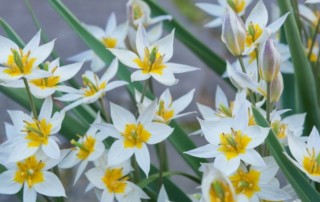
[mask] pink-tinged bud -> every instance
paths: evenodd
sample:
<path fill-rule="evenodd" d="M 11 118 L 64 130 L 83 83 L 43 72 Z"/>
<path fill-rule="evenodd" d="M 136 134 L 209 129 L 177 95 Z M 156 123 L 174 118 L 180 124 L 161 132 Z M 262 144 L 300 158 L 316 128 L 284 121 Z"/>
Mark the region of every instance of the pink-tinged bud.
<path fill-rule="evenodd" d="M 271 102 L 275 103 L 275 102 L 279 101 L 280 98 L 282 94 L 284 87 L 283 78 L 281 72 L 279 72 L 277 76 L 271 83 L 271 88 L 270 86 L 271 92 Z"/>
<path fill-rule="evenodd" d="M 277 76 L 280 70 L 281 58 L 280 54 L 276 48 L 274 43 L 272 39 L 267 39 L 263 44 L 260 50 L 259 56 L 259 60 L 260 64 L 259 63 L 261 78 L 264 80 L 268 83 L 271 83 Z"/>
<path fill-rule="evenodd" d="M 224 20 L 222 26 L 222 37 L 221 35 L 222 40 L 226 45 L 228 49 L 234 56 L 238 56 L 242 54 L 245 48 L 246 30 L 243 22 L 240 18 L 231 8 L 227 8 L 227 11 L 224 17 Z"/>

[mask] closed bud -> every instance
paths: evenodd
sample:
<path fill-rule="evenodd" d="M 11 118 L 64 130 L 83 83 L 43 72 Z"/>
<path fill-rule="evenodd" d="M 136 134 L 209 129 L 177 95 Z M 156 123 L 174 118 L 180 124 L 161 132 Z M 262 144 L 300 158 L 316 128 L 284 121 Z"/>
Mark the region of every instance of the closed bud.
<path fill-rule="evenodd" d="M 268 83 L 270 83 L 275 79 L 277 78 L 278 73 L 280 70 L 281 58 L 279 53 L 275 46 L 275 45 L 272 39 L 267 39 L 263 44 L 260 50 L 259 59 L 260 64 L 259 65 L 261 77 L 264 80 Z"/>
<path fill-rule="evenodd" d="M 270 89 L 271 91 L 271 102 L 275 103 L 275 102 L 279 101 L 280 98 L 282 94 L 284 87 L 283 78 L 281 72 L 279 72 L 277 76 L 271 83 Z"/>
<path fill-rule="evenodd" d="M 234 56 L 238 56 L 242 54 L 245 48 L 246 30 L 243 22 L 237 14 L 230 8 L 228 8 L 226 14 L 225 14 L 223 23 L 222 28 L 222 37 L 221 35 L 222 40 L 226 45 L 228 49 Z"/>

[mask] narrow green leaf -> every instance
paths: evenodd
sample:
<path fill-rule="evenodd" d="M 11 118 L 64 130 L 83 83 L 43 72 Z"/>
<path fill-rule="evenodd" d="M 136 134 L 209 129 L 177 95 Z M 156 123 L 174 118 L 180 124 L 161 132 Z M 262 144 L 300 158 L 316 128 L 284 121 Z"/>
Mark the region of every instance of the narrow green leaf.
<path fill-rule="evenodd" d="M 311 67 L 306 55 L 304 51 L 304 47 L 300 39 L 299 31 L 293 14 L 294 12 L 291 5 L 290 1 L 278 0 L 278 4 L 282 15 L 288 12 L 292 13 L 288 17 L 284 24 L 284 27 L 287 41 L 290 48 L 291 56 L 294 67 L 296 87 L 298 87 L 297 91 L 297 95 L 295 96 L 298 100 L 296 102 L 297 112 L 307 112 L 306 121 L 306 125 L 307 133 L 309 133 L 314 125 L 320 130 L 320 111 L 317 104 L 318 103 L 317 99 L 316 84 L 315 80 L 313 76 Z"/>
<path fill-rule="evenodd" d="M 309 202 L 320 201 L 320 195 L 311 185 L 308 180 L 294 164 L 285 156 L 283 147 L 282 147 L 272 129 L 270 131 L 266 140 L 266 143 L 268 147 L 283 173 L 284 173 L 287 179 L 294 189 L 298 195 L 301 200 L 305 202 Z M 252 111 L 257 124 L 263 127 L 270 127 L 266 120 L 258 110 L 257 108 L 253 107 Z"/>
<path fill-rule="evenodd" d="M 98 56 L 107 64 L 111 62 L 114 57 L 113 56 L 98 39 L 97 39 L 84 28 L 78 20 L 60 1 L 56 0 L 48 0 L 53 7 L 64 19 L 79 36 L 95 53 Z M 195 145 L 180 127 L 175 123 L 175 130 L 174 134 L 170 135 L 169 140 L 174 145 L 176 150 L 182 157 L 191 167 L 197 174 L 199 176 L 201 175 L 198 169 L 200 165 L 200 160 L 183 154 L 183 152 L 195 148 Z M 121 64 L 118 71 L 117 76 L 121 79 L 130 82 L 130 71 L 122 64 Z M 135 88 L 141 92 L 142 88 L 143 88 L 141 82 L 134 82 L 127 86 L 128 90 L 132 96 Z M 148 97 L 153 98 L 149 91 Z"/>
<path fill-rule="evenodd" d="M 189 32 L 175 20 L 174 19 L 170 21 L 165 21 L 164 24 L 166 29 L 171 31 L 171 30 L 175 29 L 175 36 L 183 43 L 196 55 L 212 70 L 216 72 L 217 74 L 221 75 L 225 72 L 226 68 L 226 62 L 203 43 L 200 41 L 194 36 Z M 155 2 L 151 0 L 144 0 L 150 7 L 154 16 L 163 15 L 168 15 L 168 13 Z"/>

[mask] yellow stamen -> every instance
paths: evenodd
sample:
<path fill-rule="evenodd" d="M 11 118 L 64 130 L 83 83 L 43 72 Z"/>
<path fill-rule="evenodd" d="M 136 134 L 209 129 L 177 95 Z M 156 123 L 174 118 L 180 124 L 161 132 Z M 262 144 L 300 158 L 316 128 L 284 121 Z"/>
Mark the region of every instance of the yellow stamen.
<path fill-rule="evenodd" d="M 102 41 L 106 48 L 115 48 L 117 44 L 117 40 L 118 39 L 109 37 L 105 37 L 101 39 L 103 40 Z"/>
<path fill-rule="evenodd" d="M 29 141 L 28 143 L 28 147 L 38 147 L 41 145 L 47 145 L 48 143 L 48 139 L 51 133 L 52 125 L 52 124 L 47 122 L 46 119 L 38 120 L 34 119 L 34 122 L 30 123 L 29 123 L 25 121 L 25 130 L 22 131 L 27 133 L 28 134 L 24 137 Z"/>
<path fill-rule="evenodd" d="M 246 44 L 247 46 L 251 46 L 261 35 L 263 33 L 263 29 L 258 25 L 260 24 L 256 24 L 251 22 L 248 27 L 247 29 L 246 40 Z"/>
<path fill-rule="evenodd" d="M 307 150 L 309 155 L 310 156 L 304 156 L 303 161 L 303 168 L 311 175 L 313 175 L 320 176 L 320 153 L 316 154 L 315 150 L 313 147 L 311 151 L 309 149 Z"/>
<path fill-rule="evenodd" d="M 88 156 L 92 154 L 95 150 L 96 139 L 93 137 L 87 134 L 81 142 L 76 142 L 75 140 L 71 140 L 71 144 L 72 144 L 79 148 L 77 155 L 77 156 L 80 160 L 84 160 L 88 158 Z"/>
<path fill-rule="evenodd" d="M 107 169 L 105 172 L 105 174 L 102 179 L 103 182 L 107 188 L 109 192 L 114 193 L 124 193 L 126 188 L 129 177 L 124 176 L 122 170 L 122 168 L 115 168 L 113 169 Z"/>
<path fill-rule="evenodd" d="M 152 73 L 153 73 L 161 75 L 163 74 L 163 69 L 167 67 L 163 64 L 163 59 L 164 55 L 162 55 L 159 53 L 157 48 L 156 47 L 151 50 L 151 54 L 148 48 L 145 48 L 145 52 L 144 59 L 142 60 L 139 58 L 134 59 L 133 62 L 135 62 L 141 69 L 143 74 Z"/>
<path fill-rule="evenodd" d="M 235 202 L 235 200 L 231 190 L 231 188 L 228 184 L 221 181 L 215 180 L 217 181 L 212 182 L 209 192 L 210 200 L 210 202 Z"/>
<path fill-rule="evenodd" d="M 243 194 L 247 196 L 249 198 L 251 198 L 255 193 L 260 191 L 260 188 L 258 184 L 259 183 L 260 175 L 261 174 L 259 171 L 252 169 L 251 169 L 247 172 L 242 171 L 244 170 L 238 170 L 236 173 L 229 177 L 230 180 L 235 190 L 236 194 Z"/>
<path fill-rule="evenodd" d="M 126 148 L 130 148 L 134 147 L 141 148 L 144 142 L 147 142 L 148 140 L 151 136 L 151 134 L 146 130 L 145 129 L 142 124 L 138 123 L 140 124 L 127 124 L 123 133 L 122 134 L 124 138 L 124 147 Z"/>
<path fill-rule="evenodd" d="M 36 60 L 36 58 L 29 58 L 30 54 L 30 51 L 25 54 L 22 49 L 19 49 L 19 51 L 13 49 L 11 50 L 12 54 L 9 55 L 6 63 L 4 63 L 4 66 L 9 67 L 4 70 L 3 71 L 3 72 L 12 76 L 27 75 L 32 73 L 32 71 L 33 65 Z"/>

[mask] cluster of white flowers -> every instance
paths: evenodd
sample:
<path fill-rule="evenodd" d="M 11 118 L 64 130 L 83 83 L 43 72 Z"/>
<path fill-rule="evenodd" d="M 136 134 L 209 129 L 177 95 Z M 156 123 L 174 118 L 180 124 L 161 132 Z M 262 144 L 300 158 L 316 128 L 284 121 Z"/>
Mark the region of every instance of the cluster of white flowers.
<path fill-rule="evenodd" d="M 163 143 L 175 130 L 170 124 L 173 120 L 196 112 L 182 112 L 191 104 L 194 94 L 195 88 L 174 101 L 168 87 L 159 97 L 147 98 L 148 91 L 153 91 L 150 85 L 154 80 L 165 86 L 177 85 L 178 81 L 174 74 L 196 71 L 196 67 L 170 62 L 173 55 L 175 29 L 162 39 L 162 21 L 171 20 L 171 16 L 165 15 L 151 18 L 151 8 L 143 0 L 129 0 L 127 4 L 128 20 L 118 25 L 114 12 L 109 17 L 105 30 L 96 26 L 83 24 L 86 29 L 110 51 L 115 57 L 108 66 L 90 49 L 69 58 L 74 64 L 60 66 L 59 58 L 52 61 L 46 61 L 54 48 L 54 41 L 40 46 L 40 31 L 22 48 L 9 39 L 0 36 L 0 85 L 10 88 L 25 88 L 30 102 L 31 113 L 15 110 L 7 110 L 13 124 L 5 123 L 7 140 L 0 145 L 0 163 L 7 169 L 0 174 L 0 194 L 16 194 L 23 188 L 23 201 L 35 202 L 38 193 L 46 197 L 68 197 L 59 177 L 57 170 L 77 167 L 73 185 L 84 175 L 88 181 L 86 191 L 94 190 L 98 200 L 104 202 L 138 202 L 149 198 L 139 183 L 141 169 L 147 179 L 149 175 L 151 166 L 148 145 Z M 282 117 L 289 109 L 279 110 L 275 107 L 283 91 L 282 73 L 293 73 L 289 48 L 280 42 L 276 34 L 290 13 L 286 14 L 268 25 L 268 12 L 262 0 L 258 1 L 247 18 L 245 12 L 252 0 L 218 0 L 219 5 L 204 3 L 196 4 L 203 10 L 217 17 L 205 27 L 216 27 L 222 25 L 222 40 L 232 55 L 237 57 L 237 61 L 227 64 L 225 75 L 237 89 L 234 101 L 229 102 L 224 92 L 217 86 L 214 109 L 198 103 L 198 108 L 202 117 L 198 119 L 200 129 L 192 134 L 202 134 L 209 144 L 184 152 L 189 155 L 200 158 L 214 158 L 213 162 L 202 164 L 199 169 L 203 175 L 201 182 L 201 193 L 191 197 L 193 201 L 210 202 L 243 202 L 288 201 L 298 198 L 290 186 L 281 187 L 276 177 L 279 168 L 274 158 L 269 153 L 265 140 L 273 131 L 281 145 L 288 148 L 291 154 L 286 154 L 291 161 L 313 181 L 320 182 L 320 134 L 314 127 L 307 141 L 303 136 L 305 113 Z M 95 119 L 83 134 L 71 134 L 79 139 L 72 139 L 68 148 L 61 148 L 59 134 L 65 117 L 73 110 L 97 102 L 100 106 L 100 110 L 96 110 Z M 106 106 L 106 94 L 111 90 L 144 80 L 144 86 L 141 92 L 137 89 L 133 89 L 136 108 L 135 114 L 117 104 L 111 102 Z M 70 87 L 64 83 L 78 73 L 85 62 L 90 62 L 91 70 L 87 70 L 82 76 L 83 87 Z M 127 67 L 134 69 L 129 81 L 112 80 L 117 75 L 120 62 Z M 318 18 L 307 6 L 299 5 L 303 18 L 312 26 L 316 25 Z M 262 127 L 257 124 L 253 114 L 255 108 L 265 115 L 270 127 Z M 158 202 L 168 202 L 169 199 L 163 184 L 158 195 Z M 318 47 L 311 47 L 310 60 L 317 56 L 319 51 Z M 34 98 L 42 100 L 42 106 L 38 114 Z M 64 106 L 61 110 L 56 107 L 56 103 Z M 309 0 L 308 3 L 316 3 L 316 0 Z"/>

